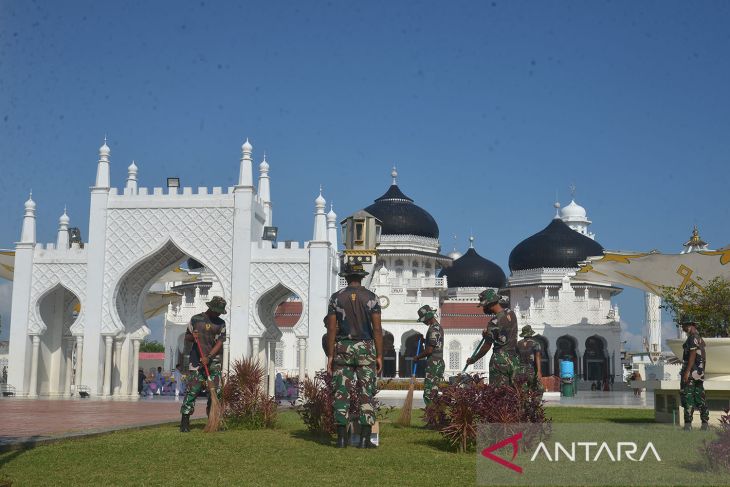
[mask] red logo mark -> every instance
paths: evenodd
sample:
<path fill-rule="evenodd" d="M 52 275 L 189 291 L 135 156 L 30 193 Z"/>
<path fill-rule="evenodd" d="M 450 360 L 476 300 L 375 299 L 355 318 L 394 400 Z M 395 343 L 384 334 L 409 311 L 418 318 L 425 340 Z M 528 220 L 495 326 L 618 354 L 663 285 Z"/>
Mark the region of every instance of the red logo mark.
<path fill-rule="evenodd" d="M 513 463 L 495 455 L 492 452 L 496 451 L 509 444 L 513 446 L 513 451 L 511 460 L 514 460 L 518 452 L 518 443 L 521 438 L 522 440 L 522 432 L 520 432 L 488 447 L 482 450 L 481 454 L 485 457 L 493 461 L 518 473 L 522 474 L 523 470 L 521 467 Z"/>

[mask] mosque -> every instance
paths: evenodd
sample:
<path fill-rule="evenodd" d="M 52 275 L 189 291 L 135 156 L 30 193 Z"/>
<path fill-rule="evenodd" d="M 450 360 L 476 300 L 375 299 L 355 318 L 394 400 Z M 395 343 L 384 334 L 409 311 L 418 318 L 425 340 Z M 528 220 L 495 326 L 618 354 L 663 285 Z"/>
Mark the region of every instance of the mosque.
<path fill-rule="evenodd" d="M 439 309 L 439 318 L 445 330 L 446 375 L 457 374 L 477 344 L 488 319 L 477 306 L 477 294 L 486 287 L 499 290 L 519 317 L 520 325 L 531 324 L 543 346 L 543 371 L 555 374 L 559 360 L 572 360 L 578 372 L 587 382 L 621 377 L 619 311 L 611 299 L 622 290 L 601 281 L 570 282 L 579 262 L 604 252 L 590 231 L 586 210 L 573 201 L 546 221 L 546 227 L 515 245 L 509 257 L 509 277 L 497 264 L 478 254 L 472 238 L 465 253 L 442 254 L 439 227 L 432 216 L 399 188 L 397 170 L 391 171 L 392 182 L 382 196 L 341 222 L 344 249 L 339 251 L 337 217 L 320 192 L 315 199 L 312 240 L 276 242 L 269 164 L 265 157 L 258 166 L 258 179 L 254 185 L 252 146 L 247 140 L 241 148 L 238 185 L 228 188 L 179 188 L 179 181 L 168 181 L 167 187 L 144 188 L 138 184 L 139 167 L 132 161 L 123 188 L 112 187 L 110 177 L 111 151 L 105 140 L 99 151 L 95 182 L 90 191 L 89 242 L 83 242 L 63 211 L 55 243 L 38 244 L 35 230 L 36 204 L 31 198 L 26 202 L 21 234 L 15 249 L 9 278 L 14 280 L 10 330 L 8 383 L 20 396 L 67 396 L 81 392 L 100 397 L 136 397 L 139 345 L 150 332 L 146 320 L 163 314 L 166 369 L 185 361 L 184 329 L 192 314 L 202 311 L 210 295 L 221 294 L 228 302 L 228 335 L 224 347 L 224 368 L 237 358 L 253 356 L 266 365 L 271 390 L 275 373 L 302 378 L 324 368 L 323 325 L 329 294 L 346 284 L 337 274 L 342 257 L 368 256 L 370 273 L 366 285 L 380 297 L 383 310 L 385 377 L 408 377 L 417 348 L 427 326 L 416 322 L 417 309 L 426 303 Z M 489 355 L 473 366 L 486 374 Z M 207 232 L 216 232 L 218 239 L 204 238 Z M 424 376 L 423 364 L 418 364 L 417 376 Z"/>

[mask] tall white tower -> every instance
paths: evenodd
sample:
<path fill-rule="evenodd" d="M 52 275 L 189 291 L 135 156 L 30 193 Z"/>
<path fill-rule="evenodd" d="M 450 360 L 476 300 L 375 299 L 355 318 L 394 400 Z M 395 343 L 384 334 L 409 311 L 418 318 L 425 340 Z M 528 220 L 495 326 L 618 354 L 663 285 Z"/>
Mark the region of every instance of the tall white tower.
<path fill-rule="evenodd" d="M 646 333 L 648 340 L 648 347 L 651 361 L 655 363 L 661 353 L 661 337 L 662 333 L 661 326 L 661 298 L 655 294 L 647 292 L 645 294 L 645 311 Z"/>

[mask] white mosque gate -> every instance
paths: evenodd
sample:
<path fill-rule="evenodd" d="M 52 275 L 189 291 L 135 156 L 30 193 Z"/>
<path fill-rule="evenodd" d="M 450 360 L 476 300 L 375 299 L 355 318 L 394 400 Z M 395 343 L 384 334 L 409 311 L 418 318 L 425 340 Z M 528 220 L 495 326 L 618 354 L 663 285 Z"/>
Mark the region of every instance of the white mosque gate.
<path fill-rule="evenodd" d="M 294 292 L 302 299 L 303 311 L 294 329 L 298 343 L 300 377 L 325 367 L 324 353 L 315 345 L 306 356 L 311 330 L 318 344 L 329 295 L 335 289 L 337 265 L 336 215 L 324 213 L 325 201 L 321 194 L 316 198 L 313 241 L 284 247 L 262 239 L 264 227 L 273 225 L 267 161 L 261 162 L 258 191 L 253 187 L 251 144 L 243 144 L 238 185 L 224 191 L 220 188 L 181 188 L 154 188 L 151 193 L 137 185 L 137 166 L 132 162 L 125 188 L 121 193 L 109 185 L 110 148 L 105 144 L 101 147 L 95 186 L 91 190 L 89 243 L 69 245 L 67 214 L 61 216 L 57 244 L 35 244 L 35 203 L 30 199 L 26 204 L 20 243 L 16 245 L 15 277 L 11 323 L 9 381 L 20 395 L 69 395 L 72 385 L 87 388 L 92 396 L 136 396 L 139 343 L 149 333 L 143 311 L 145 295 L 158 278 L 190 257 L 206 266 L 217 278 L 228 304 L 228 339 L 224 345 L 224 367 L 233 359 L 249 356 L 250 347 L 257 358 L 263 344 L 268 364 L 272 363 L 275 344 L 281 335 L 272 318 L 277 305 Z"/>

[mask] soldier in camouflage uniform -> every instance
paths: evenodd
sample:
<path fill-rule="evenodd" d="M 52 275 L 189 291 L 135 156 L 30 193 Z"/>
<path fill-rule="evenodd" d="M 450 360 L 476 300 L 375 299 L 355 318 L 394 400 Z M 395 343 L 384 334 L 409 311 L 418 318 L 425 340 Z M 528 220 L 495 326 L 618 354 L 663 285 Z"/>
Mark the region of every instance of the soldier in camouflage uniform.
<path fill-rule="evenodd" d="M 704 371 L 706 363 L 705 342 L 698 332 L 696 326 L 697 322 L 689 317 L 681 319 L 682 330 L 688 335 L 683 347 L 683 360 L 681 372 L 680 394 L 681 404 L 684 410 L 684 429 L 691 430 L 694 410 L 699 409 L 703 430 L 708 428 L 709 414 L 704 387 Z"/>
<path fill-rule="evenodd" d="M 371 430 L 375 420 L 375 413 L 372 401 L 376 390 L 377 375 L 381 372 L 383 365 L 383 344 L 381 321 L 381 307 L 377 296 L 361 285 L 362 278 L 368 274 L 360 263 L 344 263 L 340 276 L 347 278 L 348 286 L 332 295 L 329 302 L 327 328 L 327 370 L 333 374 L 334 401 L 333 406 L 335 422 L 337 426 L 337 448 L 344 448 L 347 444 L 347 429 L 349 414 L 351 389 L 360 381 L 359 397 L 360 407 L 359 423 L 361 428 L 359 448 L 372 448 L 376 446 L 371 442 Z"/>
<path fill-rule="evenodd" d="M 220 399 L 221 393 L 220 384 L 222 365 L 221 355 L 224 342 L 226 338 L 226 322 L 219 316 L 226 313 L 226 301 L 221 296 L 214 296 L 207 304 L 208 310 L 192 317 L 185 335 L 185 341 L 192 342 L 189 358 L 190 370 L 187 381 L 187 391 L 181 407 L 182 417 L 180 427 L 180 432 L 189 432 L 190 416 L 194 413 L 196 399 L 207 379 L 203 365 L 207 366 L 216 387 L 216 391 L 208 391 L 208 399 L 206 412 L 209 413 L 211 405 L 211 394 L 216 393 Z M 195 342 L 195 337 L 199 341 L 203 354 L 202 358 Z"/>
<path fill-rule="evenodd" d="M 443 358 L 443 330 L 440 324 L 435 318 L 436 310 L 427 305 L 423 305 L 418 311 L 419 317 L 417 321 L 425 323 L 429 326 L 425 339 L 425 349 L 413 358 L 418 361 L 424 358 L 428 358 L 425 376 L 423 397 L 426 407 L 432 402 L 432 398 L 438 394 L 439 385 L 443 380 L 444 376 L 445 364 Z"/>
<path fill-rule="evenodd" d="M 480 302 L 478 306 L 482 307 L 484 313 L 488 315 L 495 315 L 483 332 L 484 343 L 476 355 L 467 359 L 467 365 L 471 365 L 483 357 L 494 346 L 494 350 L 489 365 L 489 384 L 494 385 L 512 385 L 520 362 L 516 354 L 517 336 L 517 318 L 513 311 L 508 308 L 503 308 L 500 303 L 500 296 L 491 288 L 480 293 L 479 298 Z"/>
<path fill-rule="evenodd" d="M 517 343 L 517 354 L 519 358 L 519 365 L 517 373 L 518 381 L 528 390 L 532 390 L 542 395 L 544 391 L 541 380 L 542 375 L 541 368 L 541 346 L 536 340 L 532 338 L 535 334 L 530 325 L 524 325 L 519 336 L 524 338 Z"/>

